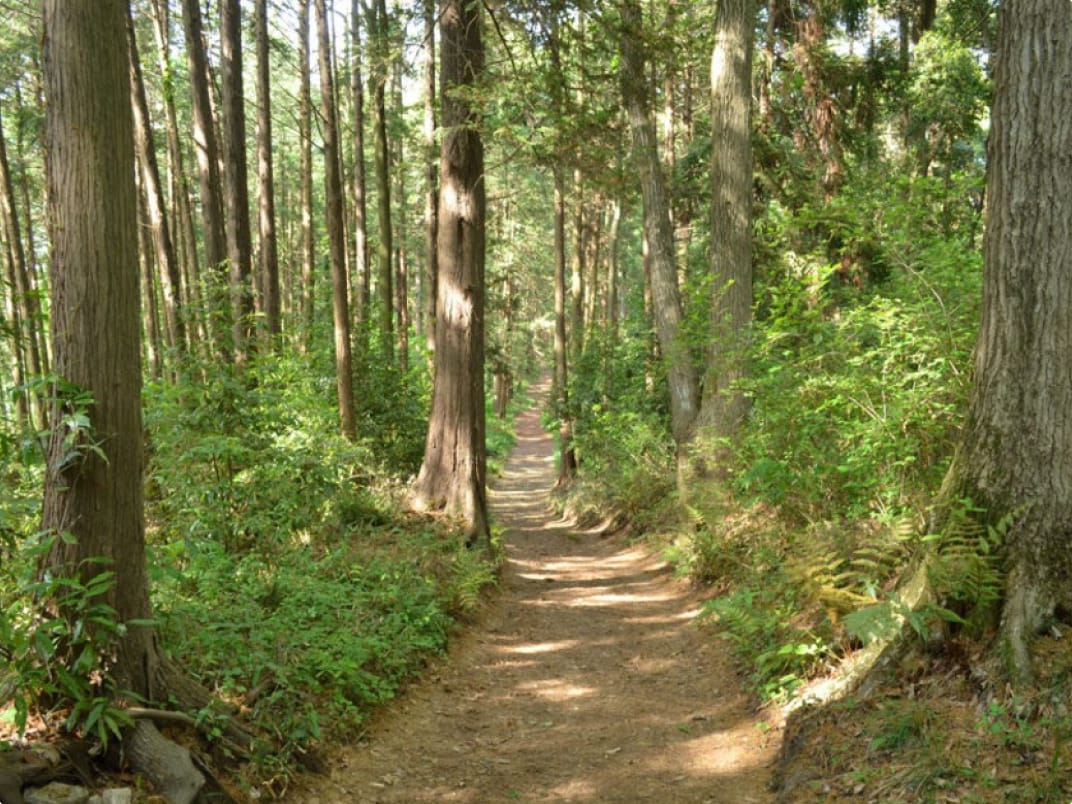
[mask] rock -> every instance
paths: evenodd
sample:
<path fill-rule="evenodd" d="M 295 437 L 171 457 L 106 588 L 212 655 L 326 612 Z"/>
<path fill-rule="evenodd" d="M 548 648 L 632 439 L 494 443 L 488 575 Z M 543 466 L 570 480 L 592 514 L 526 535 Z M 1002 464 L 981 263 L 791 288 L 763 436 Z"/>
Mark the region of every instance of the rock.
<path fill-rule="evenodd" d="M 24 799 L 27 804 L 88 804 L 89 796 L 89 791 L 82 787 L 54 782 L 43 787 L 37 788 L 29 788 L 24 791 Z"/>
<path fill-rule="evenodd" d="M 133 790 L 130 788 L 114 788 L 105 790 L 101 795 L 101 804 L 132 804 L 133 798 Z"/>

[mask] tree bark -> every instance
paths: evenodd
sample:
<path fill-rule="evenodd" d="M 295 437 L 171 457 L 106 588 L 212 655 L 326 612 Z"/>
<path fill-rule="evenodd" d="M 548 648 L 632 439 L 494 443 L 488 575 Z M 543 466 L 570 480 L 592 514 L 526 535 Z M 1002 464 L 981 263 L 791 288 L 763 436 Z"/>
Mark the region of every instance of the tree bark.
<path fill-rule="evenodd" d="M 555 358 L 554 390 L 559 412 L 559 442 L 560 454 L 559 473 L 556 485 L 562 488 L 576 476 L 577 462 L 573 439 L 573 423 L 570 408 L 569 381 L 569 343 L 567 338 L 565 224 L 565 178 L 562 168 L 555 167 L 554 172 L 554 276 L 555 310 L 554 350 Z"/>
<path fill-rule="evenodd" d="M 134 146 L 123 0 L 98 0 L 88 3 L 48 0 L 44 3 L 48 174 L 51 249 L 52 329 L 56 374 L 94 398 L 88 411 L 93 449 L 83 440 L 72 450 L 64 420 L 69 400 L 58 399 L 53 406 L 43 504 L 43 528 L 52 533 L 71 533 L 75 541 L 57 539 L 44 567 L 60 577 L 75 575 L 84 583 L 103 570 L 97 559 L 105 558 L 116 579 L 103 598 L 129 628 L 118 638 L 113 674 L 119 686 L 147 699 L 154 699 L 153 678 L 160 657 L 153 628 L 143 623 L 151 618 L 145 559 L 142 483 L 141 364 L 139 328 L 137 202 L 133 170 Z"/>
<path fill-rule="evenodd" d="M 393 247 L 391 217 L 390 160 L 387 131 L 385 96 L 388 79 L 388 20 L 385 0 L 373 0 L 373 23 L 370 33 L 373 43 L 374 63 L 372 68 L 373 96 L 375 171 L 379 233 L 377 254 L 378 258 L 378 279 L 381 350 L 385 361 L 389 364 L 394 363 L 394 289 L 392 263 Z"/>
<path fill-rule="evenodd" d="M 621 0 L 621 85 L 632 134 L 635 165 L 638 170 L 644 209 L 644 227 L 650 252 L 652 307 L 659 347 L 667 364 L 670 395 L 671 431 L 680 451 L 693 437 L 693 429 L 699 406 L 698 382 L 688 346 L 681 333 L 682 309 L 678 285 L 672 230 L 665 185 L 651 113 L 651 93 L 645 70 L 646 57 L 642 48 L 643 32 L 640 8 L 636 0 Z"/>
<path fill-rule="evenodd" d="M 423 7 L 424 26 L 423 101 L 423 136 L 425 167 L 425 222 L 424 325 L 426 348 L 430 366 L 434 365 L 435 337 L 435 321 L 438 269 L 437 241 L 438 223 L 438 174 L 436 154 L 435 27 L 435 0 L 424 0 Z"/>
<path fill-rule="evenodd" d="M 221 74 L 221 110 L 224 150 L 227 246 L 230 274 L 230 292 L 235 362 L 240 365 L 248 361 L 253 345 L 252 341 L 254 314 L 252 281 L 252 253 L 246 145 L 241 12 L 240 0 L 221 0 L 220 10 Z"/>
<path fill-rule="evenodd" d="M 348 300 L 348 284 L 345 262 L 345 241 L 343 229 L 343 207 L 341 171 L 339 155 L 338 125 L 335 102 L 330 39 L 326 9 L 326 0 L 314 0 L 317 25 L 324 147 L 326 208 L 333 290 L 334 347 L 335 351 L 338 401 L 341 429 L 344 436 L 351 441 L 356 439 L 356 423 L 353 392 L 353 379 Z"/>
<path fill-rule="evenodd" d="M 258 104 L 257 127 L 259 271 L 266 330 L 270 338 L 275 339 L 282 332 L 278 250 L 276 228 L 275 193 L 272 154 L 273 145 L 272 138 L 268 19 L 268 0 L 257 0 L 255 11 L 257 68 L 257 90 Z"/>
<path fill-rule="evenodd" d="M 743 377 L 747 369 L 745 350 L 751 319 L 752 293 L 752 193 L 751 100 L 752 55 L 755 16 L 753 0 L 723 0 L 719 6 L 711 68 L 712 169 L 711 174 L 711 312 L 703 393 L 699 423 L 718 439 L 734 436 L 748 411 L 748 397 L 732 386 Z"/>
<path fill-rule="evenodd" d="M 154 142 L 132 15 L 128 10 L 126 24 L 130 82 L 137 162 L 140 168 L 140 178 L 153 245 L 155 263 L 160 272 L 168 345 L 180 356 L 186 351 L 185 326 L 181 310 L 181 275 L 166 214 L 166 207 Z"/>
<path fill-rule="evenodd" d="M 226 294 L 227 278 L 226 264 L 227 247 L 224 223 L 218 147 L 209 89 L 208 65 L 204 47 L 201 15 L 198 0 L 182 0 L 182 12 L 192 96 L 191 106 L 194 131 L 194 148 L 198 167 L 205 259 L 208 270 L 208 330 L 218 353 L 229 354 L 228 332 L 229 306 Z"/>
<path fill-rule="evenodd" d="M 484 59 L 479 5 L 463 0 L 444 0 L 441 7 L 441 87 L 443 130 L 440 167 L 440 222 L 438 244 L 440 272 L 437 298 L 435 372 L 432 407 L 424 459 L 412 493 L 416 509 L 440 509 L 464 521 L 469 545 L 489 546 L 490 533 L 487 513 L 484 372 L 485 217 L 486 207 L 483 152 L 477 113 L 460 89 L 475 86 L 483 73 Z"/>
<path fill-rule="evenodd" d="M 301 257 L 301 311 L 302 345 L 304 351 L 308 352 L 312 344 L 315 304 L 315 255 L 313 211 L 312 116 L 309 38 L 309 0 L 299 0 L 298 33 L 299 43 L 299 114 L 300 164 L 299 170 L 301 221 L 300 253 Z"/>
<path fill-rule="evenodd" d="M 1014 674 L 1024 681 L 1031 678 L 1029 639 L 1057 611 L 1072 612 L 1072 374 L 1067 362 L 1072 326 L 1072 168 L 1072 5 L 1048 0 L 1015 0 L 1000 7 L 992 126 L 988 144 L 987 219 L 982 317 L 975 355 L 975 376 L 964 440 L 953 469 L 955 494 L 985 508 L 991 521 L 1015 511 L 1018 517 L 1006 537 L 1008 574 L 1002 628 Z"/>
<path fill-rule="evenodd" d="M 584 281 L 586 270 L 585 238 L 586 200 L 583 171 L 578 167 L 573 170 L 574 203 L 572 227 L 572 243 L 570 265 L 569 303 L 569 359 L 575 365 L 579 364 L 584 348 L 584 330 L 585 326 L 584 307 L 585 285 Z"/>
<path fill-rule="evenodd" d="M 367 212 L 367 184 L 365 154 L 365 134 L 364 89 L 361 62 L 363 55 L 360 36 L 361 14 L 360 0 L 353 0 L 351 18 L 353 40 L 351 74 L 354 151 L 353 177 L 355 252 L 356 277 L 352 277 L 355 287 L 356 320 L 360 323 L 360 336 L 364 351 L 367 346 L 369 318 L 371 311 L 371 286 Z"/>

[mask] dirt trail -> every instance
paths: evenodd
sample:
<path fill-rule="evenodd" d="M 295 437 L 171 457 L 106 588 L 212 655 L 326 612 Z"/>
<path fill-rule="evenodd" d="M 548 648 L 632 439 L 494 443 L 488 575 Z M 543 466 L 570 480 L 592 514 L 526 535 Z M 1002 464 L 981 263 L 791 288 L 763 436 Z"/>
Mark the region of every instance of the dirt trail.
<path fill-rule="evenodd" d="M 763 802 L 773 800 L 765 788 L 777 742 L 776 733 L 763 733 L 722 646 L 690 625 L 700 603 L 687 586 L 673 579 L 664 563 L 623 538 L 575 529 L 549 515 L 548 492 L 554 481 L 553 447 L 535 408 L 518 417 L 518 445 L 490 496 L 495 518 L 504 528 L 508 559 L 498 596 L 478 623 L 457 640 L 447 661 L 372 723 L 367 742 L 347 748 L 329 760 L 331 776 L 308 779 L 286 799 L 301 802 L 453 802 L 538 801 L 575 802 Z"/>

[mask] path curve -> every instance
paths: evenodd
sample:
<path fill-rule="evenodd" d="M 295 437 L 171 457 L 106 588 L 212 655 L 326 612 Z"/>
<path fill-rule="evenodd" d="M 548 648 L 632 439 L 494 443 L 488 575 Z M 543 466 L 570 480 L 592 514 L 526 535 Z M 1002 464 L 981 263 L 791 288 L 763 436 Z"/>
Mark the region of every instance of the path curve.
<path fill-rule="evenodd" d="M 555 480 L 552 439 L 540 428 L 538 404 L 517 419 L 518 444 L 490 495 L 494 519 L 504 528 L 508 559 L 498 596 L 478 623 L 457 640 L 446 662 L 372 722 L 367 742 L 346 748 L 330 760 L 331 777 L 308 780 L 286 800 L 302 802 L 459 802 L 477 804 L 494 801 L 743 803 L 772 801 L 766 787 L 778 739 L 763 729 L 740 686 L 724 647 L 691 625 L 700 602 L 687 585 L 673 578 L 664 562 L 622 537 L 575 529 L 550 515 L 548 492 Z M 547 393 L 545 384 L 533 389 L 538 402 Z"/>

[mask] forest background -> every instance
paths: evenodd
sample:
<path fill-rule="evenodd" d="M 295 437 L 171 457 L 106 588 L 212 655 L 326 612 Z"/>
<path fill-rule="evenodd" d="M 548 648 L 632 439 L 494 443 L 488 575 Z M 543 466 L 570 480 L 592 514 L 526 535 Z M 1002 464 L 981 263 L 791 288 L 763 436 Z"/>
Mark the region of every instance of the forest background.
<path fill-rule="evenodd" d="M 485 152 L 486 272 L 483 279 L 489 470 L 509 449 L 509 415 L 529 379 L 554 367 L 555 387 L 545 421 L 559 434 L 560 503 L 578 516 L 615 517 L 661 544 L 683 572 L 718 589 L 708 612 L 735 647 L 759 699 L 785 702 L 836 664 L 907 623 L 925 639 L 940 628 L 985 644 L 1002 587 L 1001 523 L 982 524 L 971 499 L 959 500 L 934 534 L 933 506 L 965 422 L 981 297 L 985 151 L 998 10 L 989 0 L 771 0 L 761 3 L 507 1 L 483 7 L 484 68 L 471 85 L 447 90 L 473 110 Z M 432 403 L 441 113 L 435 3 L 134 0 L 127 42 L 139 189 L 146 533 L 153 621 L 168 657 L 243 715 L 258 733 L 247 782 L 279 791 L 328 723 L 334 739 L 354 731 L 444 640 L 495 577 L 495 550 L 469 550 L 452 522 L 405 513 L 407 492 L 421 464 Z M 109 681 L 109 656 L 127 627 L 105 600 L 116 576 L 40 572 L 61 534 L 41 529 L 47 434 L 59 428 L 75 456 L 95 452 L 91 398 L 52 370 L 41 11 L 35 3 L 6 1 L 0 35 L 0 193 L 3 197 L 4 307 L 0 319 L 0 656 L 0 719 L 21 735 L 48 731 L 55 722 L 106 741 L 129 723 Z M 934 604 L 908 613 L 896 586 L 913 555 L 937 545 Z M 983 719 L 998 736 L 1033 729 L 1060 750 L 1062 722 L 1000 702 Z M 207 703 L 196 718 L 206 732 L 224 738 L 223 716 Z M 52 619 L 34 601 L 52 597 L 64 602 Z M 909 711 L 908 737 L 927 736 Z"/>

